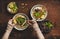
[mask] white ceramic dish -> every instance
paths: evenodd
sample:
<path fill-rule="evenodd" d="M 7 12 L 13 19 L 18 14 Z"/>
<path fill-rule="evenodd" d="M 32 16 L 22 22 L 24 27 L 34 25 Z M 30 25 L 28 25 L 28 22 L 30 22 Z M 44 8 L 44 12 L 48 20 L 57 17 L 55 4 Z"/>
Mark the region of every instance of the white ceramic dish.
<path fill-rule="evenodd" d="M 20 13 L 16 14 L 13 18 L 13 21 L 16 17 L 17 16 L 21 15 L 26 17 L 26 20 L 29 20 L 28 16 L 22 13 Z M 20 27 L 19 29 L 16 24 L 14 27 L 15 29 L 20 30 L 24 30 L 30 25 L 26 24 L 28 25 L 22 28 Z"/>
<path fill-rule="evenodd" d="M 44 21 L 42 20 L 46 19 L 48 13 L 46 9 L 47 8 L 42 5 L 38 4 L 34 6 L 33 6 L 30 12 L 30 14 L 33 20 L 39 21 Z M 33 11 L 38 8 L 41 9 L 43 8 L 41 7 L 44 7 L 46 11 L 46 13 L 43 19 L 40 19 L 36 20 L 34 16 L 33 15 Z"/>
<path fill-rule="evenodd" d="M 15 14 L 18 11 L 18 8 L 16 2 L 11 2 L 7 5 L 7 10 L 8 10 L 8 12 L 10 12 L 11 14 Z M 15 10 L 13 11 L 13 10 Z M 14 9 L 13 9 L 14 8 Z"/>

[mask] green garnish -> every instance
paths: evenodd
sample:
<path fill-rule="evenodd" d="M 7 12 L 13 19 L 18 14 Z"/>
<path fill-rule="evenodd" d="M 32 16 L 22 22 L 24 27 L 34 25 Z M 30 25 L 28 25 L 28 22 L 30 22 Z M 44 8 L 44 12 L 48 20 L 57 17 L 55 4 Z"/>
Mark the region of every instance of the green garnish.
<path fill-rule="evenodd" d="M 18 17 L 16 20 L 18 24 L 22 24 L 21 25 L 25 22 L 25 18 Z"/>
<path fill-rule="evenodd" d="M 41 18 L 42 15 L 44 15 L 44 12 L 35 12 L 34 15 L 36 18 Z"/>
<path fill-rule="evenodd" d="M 40 14 L 41 13 L 37 12 L 34 14 L 36 17 L 40 16 Z"/>
<path fill-rule="evenodd" d="M 45 22 L 45 25 L 49 28 L 50 28 L 54 25 L 50 22 Z"/>
<path fill-rule="evenodd" d="M 16 13 L 18 8 L 15 2 L 10 2 L 12 3 L 9 3 L 8 7 L 9 7 L 12 13 Z"/>

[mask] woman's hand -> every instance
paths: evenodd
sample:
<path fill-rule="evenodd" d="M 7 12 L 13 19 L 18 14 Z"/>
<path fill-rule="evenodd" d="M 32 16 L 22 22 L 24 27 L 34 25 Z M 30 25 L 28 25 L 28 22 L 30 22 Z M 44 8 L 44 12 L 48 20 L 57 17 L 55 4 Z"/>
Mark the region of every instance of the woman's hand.
<path fill-rule="evenodd" d="M 12 30 L 15 25 L 14 23 L 13 25 L 13 20 L 11 18 L 8 23 L 7 30 L 8 31 L 12 31 Z"/>
<path fill-rule="evenodd" d="M 37 22 L 33 20 L 28 20 L 28 24 L 30 25 L 35 29 L 39 27 Z"/>
<path fill-rule="evenodd" d="M 8 23 L 8 25 L 6 31 L 3 36 L 2 39 L 8 39 L 9 36 L 15 24 L 12 23 L 12 19 L 10 19 Z"/>
<path fill-rule="evenodd" d="M 38 25 L 36 21 L 32 20 L 28 20 L 28 24 L 31 25 L 36 32 L 39 39 L 45 39 Z"/>

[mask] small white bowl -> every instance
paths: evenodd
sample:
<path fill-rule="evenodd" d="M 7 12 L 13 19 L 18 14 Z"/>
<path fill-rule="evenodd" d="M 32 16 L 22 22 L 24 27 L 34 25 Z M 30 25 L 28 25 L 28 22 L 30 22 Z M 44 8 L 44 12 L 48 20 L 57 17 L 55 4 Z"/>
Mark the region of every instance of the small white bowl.
<path fill-rule="evenodd" d="M 10 2 L 7 6 L 7 11 L 12 14 L 13 14 L 17 13 L 18 9 L 16 2 Z M 11 12 L 13 11 L 9 8 L 9 5 L 11 5 L 11 3 L 16 4 L 16 6 L 17 8 L 15 12 Z"/>
<path fill-rule="evenodd" d="M 46 19 L 47 15 L 48 11 L 47 13 L 46 7 L 42 6 L 44 5 L 36 4 L 38 5 L 34 5 L 31 10 L 30 13 L 31 16 L 33 20 L 37 21 L 44 21 L 42 20 Z M 33 15 L 33 11 L 37 8 L 42 9 L 41 8 L 42 7 L 44 7 L 46 11 L 45 17 L 42 19 L 40 19 L 36 20 L 34 16 Z M 39 8 L 39 7 L 40 7 L 40 8 Z"/>
<path fill-rule="evenodd" d="M 29 19 L 27 15 L 22 13 L 19 13 L 17 14 L 12 18 L 15 19 L 15 17 L 21 15 L 26 17 L 26 20 L 30 20 Z M 16 27 L 17 25 L 13 27 L 18 30 L 24 30 L 30 25 L 26 24 L 28 25 L 22 29 L 21 27 L 19 28 Z"/>

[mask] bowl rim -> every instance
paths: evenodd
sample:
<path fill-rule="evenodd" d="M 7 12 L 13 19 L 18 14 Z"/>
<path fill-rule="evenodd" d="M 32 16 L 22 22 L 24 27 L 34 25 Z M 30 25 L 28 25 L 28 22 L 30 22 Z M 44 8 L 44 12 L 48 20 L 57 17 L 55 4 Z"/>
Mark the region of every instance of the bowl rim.
<path fill-rule="evenodd" d="M 14 19 L 16 16 L 21 15 L 25 16 L 28 20 L 29 20 L 28 16 L 26 14 L 22 13 L 16 13 L 18 14 L 14 15 L 12 19 Z M 25 28 L 24 29 L 16 28 L 18 27 L 14 26 L 15 29 L 20 30 L 25 30 L 29 25 Z"/>
<path fill-rule="evenodd" d="M 35 5 L 31 8 L 30 13 L 31 16 L 33 20 L 38 21 L 42 21 L 46 19 L 48 13 L 46 7 L 44 5 L 38 4 L 36 5 Z M 40 20 L 41 19 L 37 20 L 33 17 L 31 13 L 32 13 L 32 11 L 35 7 L 39 7 L 40 6 L 44 6 L 46 10 L 46 14 L 44 19 Z"/>

